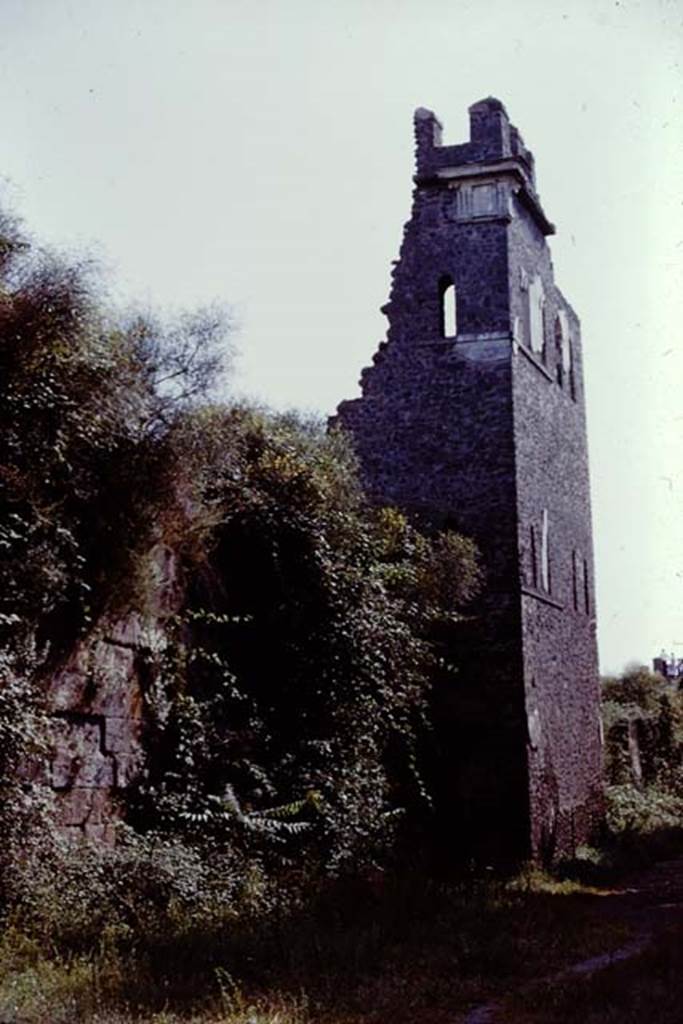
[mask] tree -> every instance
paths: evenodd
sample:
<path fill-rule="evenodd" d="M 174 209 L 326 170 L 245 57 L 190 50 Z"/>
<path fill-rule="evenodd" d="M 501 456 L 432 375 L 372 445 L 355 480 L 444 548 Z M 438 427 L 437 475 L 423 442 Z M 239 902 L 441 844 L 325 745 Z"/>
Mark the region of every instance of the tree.
<path fill-rule="evenodd" d="M 70 264 L 31 244 L 10 217 L 0 215 L 0 436 L 4 439 L 0 456 L 0 549 L 3 559 L 0 595 L 0 644 L 17 644 L 35 633 L 41 649 L 57 654 L 110 603 L 130 599 L 136 557 L 148 549 L 177 505 L 173 476 L 177 460 L 169 440 L 176 421 L 214 382 L 226 349 L 226 318 L 214 309 L 183 317 L 164 327 L 156 318 L 139 316 L 116 317 L 106 309 L 94 268 L 86 263 Z"/>

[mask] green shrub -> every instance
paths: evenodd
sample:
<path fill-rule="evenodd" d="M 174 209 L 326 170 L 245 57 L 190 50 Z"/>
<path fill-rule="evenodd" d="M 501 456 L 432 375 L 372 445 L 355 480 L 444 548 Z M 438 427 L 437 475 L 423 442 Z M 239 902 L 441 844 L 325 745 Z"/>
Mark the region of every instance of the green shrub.
<path fill-rule="evenodd" d="M 628 670 L 622 677 L 603 679 L 603 716 L 606 740 L 605 759 L 607 782 L 607 817 L 608 843 L 614 848 L 613 854 L 618 860 L 623 856 L 647 856 L 647 850 L 656 855 L 658 850 L 665 851 L 683 837 L 683 696 L 675 685 L 644 668 Z"/>
<path fill-rule="evenodd" d="M 647 835 L 662 829 L 683 829 L 683 796 L 653 787 L 639 788 L 631 784 L 608 787 L 607 820 L 608 829 L 616 835 L 627 833 Z"/>
<path fill-rule="evenodd" d="M 477 591 L 480 574 L 473 545 L 451 533 L 432 540 L 421 535 L 395 510 L 368 508 L 358 485 L 354 460 L 342 437 L 323 433 L 318 424 L 235 409 L 199 415 L 207 436 L 204 467 L 196 448 L 194 503 L 199 529 L 185 555 L 186 605 L 169 633 L 169 643 L 154 671 L 158 681 L 152 693 L 147 770 L 130 818 L 137 827 L 163 828 L 185 835 L 221 835 L 251 854 L 258 850 L 271 864 L 314 857 L 330 871 L 358 869 L 387 853 L 404 818 L 429 807 L 429 797 L 419 762 L 419 746 L 428 728 L 428 697 L 435 658 L 429 639 L 433 622 L 458 617 L 458 609 Z"/>

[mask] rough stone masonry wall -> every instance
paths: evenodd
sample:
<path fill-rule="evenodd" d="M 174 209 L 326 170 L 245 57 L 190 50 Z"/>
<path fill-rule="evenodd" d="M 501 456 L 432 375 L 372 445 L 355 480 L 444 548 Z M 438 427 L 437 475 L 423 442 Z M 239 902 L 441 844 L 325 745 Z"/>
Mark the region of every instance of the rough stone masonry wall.
<path fill-rule="evenodd" d="M 527 853 L 528 805 L 525 759 L 526 726 L 521 681 L 519 608 L 515 593 L 518 568 L 509 325 L 510 321 L 506 221 L 497 215 L 473 224 L 457 191 L 419 184 L 394 273 L 390 299 L 384 309 L 389 321 L 387 340 L 362 376 L 363 398 L 340 405 L 338 422 L 352 433 L 367 487 L 375 501 L 398 505 L 429 526 L 448 526 L 475 538 L 485 555 L 488 588 L 479 605 L 482 626 L 461 653 L 458 686 L 439 694 L 440 736 L 451 752 L 442 771 L 441 818 L 452 822 L 455 807 L 460 838 L 467 833 L 476 852 L 491 858 L 505 848 Z M 458 338 L 443 339 L 441 312 L 442 280 L 456 281 Z M 425 118 L 416 122 L 419 149 Z"/>
<path fill-rule="evenodd" d="M 100 622 L 88 637 L 78 644 L 70 656 L 48 683 L 48 706 L 53 722 L 53 751 L 48 770 L 48 779 L 55 793 L 58 823 L 66 837 L 113 842 L 120 800 L 143 766 L 144 756 L 142 737 L 150 678 L 149 668 L 153 655 L 165 646 L 164 624 L 179 608 L 181 596 L 175 558 L 167 548 L 159 548 L 154 555 L 155 581 L 146 615 L 133 613 Z"/>
<path fill-rule="evenodd" d="M 580 326 L 577 317 L 556 286 L 549 251 L 542 233 L 521 213 L 509 226 L 511 307 L 518 312 L 524 297 L 520 284 L 523 273 L 528 281 L 537 273 L 543 282 L 546 350 L 535 355 L 522 332 L 518 335 L 513 365 L 513 395 L 517 473 L 517 495 L 526 699 L 529 728 L 528 754 L 533 850 L 550 859 L 557 850 L 571 850 L 591 835 L 602 813 L 602 749 L 597 661 L 593 555 Z M 537 564 L 535 581 L 530 530 L 539 538 L 543 509 L 548 517 L 549 592 L 542 588 Z M 561 354 L 555 345 L 554 326 L 561 310 L 565 315 L 571 343 L 572 379 L 561 368 Z"/>
<path fill-rule="evenodd" d="M 479 606 L 483 624 L 459 659 L 458 685 L 439 695 L 440 734 L 451 752 L 440 779 L 442 819 L 453 821 L 453 806 L 457 806 L 458 832 L 469 835 L 482 856 L 501 848 L 500 832 L 522 845 L 527 815 L 526 781 L 523 775 L 526 728 L 518 681 L 521 670 L 518 611 L 509 580 L 517 573 L 515 509 L 508 496 L 514 483 L 511 402 L 501 402 L 500 395 L 510 391 L 510 363 L 497 340 L 479 346 L 426 343 L 414 348 L 393 346 L 366 387 L 364 399 L 340 406 L 339 422 L 352 433 L 368 486 L 375 501 L 400 507 L 429 527 L 449 526 L 477 539 L 485 553 L 489 588 Z M 483 451 L 479 440 L 483 430 L 492 441 Z"/>
<path fill-rule="evenodd" d="M 536 194 L 532 158 L 498 100 L 486 100 L 470 108 L 471 140 L 460 146 L 440 146 L 441 126 L 430 111 L 416 111 L 416 190 L 385 312 L 389 320 L 388 336 L 362 377 L 362 398 L 340 405 L 337 421 L 352 434 L 369 492 L 376 501 L 395 504 L 434 527 L 449 525 L 477 539 L 487 567 L 487 590 L 478 607 L 479 624 L 458 654 L 461 670 L 457 686 L 440 697 L 442 743 L 450 748 L 441 811 L 468 828 L 480 855 L 555 856 L 586 840 L 600 811 L 600 758 L 592 580 L 592 553 L 578 321 L 554 285 L 545 234 L 552 232 Z M 590 613 L 529 586 L 527 531 L 546 508 L 551 514 L 555 587 L 566 587 L 567 559 L 578 549 L 590 561 Z M 541 277 L 547 297 L 546 366 L 519 337 L 530 318 L 520 284 L 523 265 L 528 278 Z M 573 331 L 575 382 L 579 391 L 573 399 L 557 382 L 550 312 L 561 303 Z M 441 295 L 447 282 L 456 284 L 457 337 L 445 337 Z"/>

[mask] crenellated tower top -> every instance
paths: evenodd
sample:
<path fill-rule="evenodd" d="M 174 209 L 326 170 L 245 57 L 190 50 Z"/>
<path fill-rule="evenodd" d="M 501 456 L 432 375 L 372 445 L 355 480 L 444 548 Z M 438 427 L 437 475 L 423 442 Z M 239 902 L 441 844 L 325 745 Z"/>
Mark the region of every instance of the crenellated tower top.
<path fill-rule="evenodd" d="M 414 112 L 414 123 L 416 154 L 416 168 L 415 181 L 418 186 L 454 182 L 458 179 L 503 174 L 515 178 L 520 195 L 534 215 L 539 227 L 545 235 L 553 234 L 555 230 L 544 214 L 536 190 L 534 156 L 525 146 L 521 134 L 510 121 L 502 101 L 489 97 L 469 106 L 470 134 L 469 142 L 452 145 L 442 145 L 443 125 L 431 110 L 420 107 Z"/>

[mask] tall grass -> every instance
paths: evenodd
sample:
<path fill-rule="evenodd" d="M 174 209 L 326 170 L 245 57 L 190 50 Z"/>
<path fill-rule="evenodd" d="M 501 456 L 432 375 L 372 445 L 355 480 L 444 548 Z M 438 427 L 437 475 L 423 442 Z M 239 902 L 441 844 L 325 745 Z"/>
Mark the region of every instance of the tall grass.
<path fill-rule="evenodd" d="M 599 952 L 625 939 L 623 926 L 596 921 L 585 892 L 576 883 L 554 892 L 548 880 L 529 874 L 512 885 L 501 880 L 440 883 L 416 875 L 369 881 L 346 881 L 313 897 L 306 906 L 295 904 L 235 929 L 234 920 L 202 917 L 197 908 L 168 916 L 164 934 L 155 927 L 132 938 L 114 930 L 104 931 L 95 945 L 75 951 L 63 943 L 50 950 L 46 944 L 15 929 L 6 933 L 0 947 L 0 1020 L 20 1024 L 116 1024 L 136 1021 L 175 1024 L 176 1020 L 229 1024 L 371 1024 L 451 1021 L 456 1012 L 570 960 Z"/>

